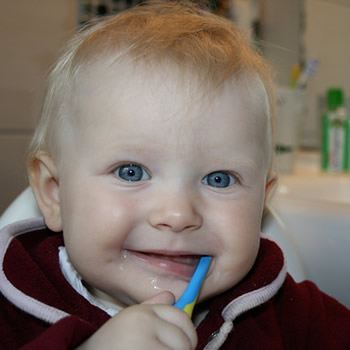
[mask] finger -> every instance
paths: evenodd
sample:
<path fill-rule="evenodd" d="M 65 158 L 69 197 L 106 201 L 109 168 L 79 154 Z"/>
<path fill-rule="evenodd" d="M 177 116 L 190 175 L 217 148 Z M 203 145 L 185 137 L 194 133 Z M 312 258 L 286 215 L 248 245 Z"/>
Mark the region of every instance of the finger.
<path fill-rule="evenodd" d="M 175 298 L 174 294 L 169 291 L 164 291 L 157 294 L 151 298 L 143 302 L 142 304 L 160 304 L 173 305 L 175 302 Z"/>
<path fill-rule="evenodd" d="M 167 349 L 178 350 L 191 350 L 195 349 L 196 344 L 190 339 L 186 332 L 182 329 L 175 325 L 170 323 L 166 323 L 162 321 L 163 323 L 162 327 L 159 326 L 157 336 L 158 336 L 158 340 L 161 344 L 165 345 Z"/>
<path fill-rule="evenodd" d="M 197 334 L 194 326 L 191 320 L 186 313 L 182 310 L 174 307 L 169 307 L 164 305 L 159 305 L 153 309 L 159 318 L 168 323 L 172 324 L 182 331 L 187 337 L 190 341 L 192 348 L 195 348 L 197 344 Z"/>

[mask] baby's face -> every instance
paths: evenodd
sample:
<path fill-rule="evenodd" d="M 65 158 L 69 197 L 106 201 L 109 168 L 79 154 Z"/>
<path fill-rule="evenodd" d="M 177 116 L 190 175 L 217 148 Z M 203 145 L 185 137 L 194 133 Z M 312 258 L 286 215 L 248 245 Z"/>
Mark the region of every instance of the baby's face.
<path fill-rule="evenodd" d="M 60 170 L 59 188 L 65 243 L 72 263 L 95 295 L 118 304 L 138 303 L 163 290 L 171 290 L 178 299 L 186 287 L 201 256 L 208 255 L 213 258 L 201 295 L 202 300 L 226 290 L 240 281 L 252 267 L 259 247 L 259 236 L 266 182 L 266 146 L 261 135 L 265 124 L 233 87 L 228 86 L 206 106 L 198 106 L 195 98 L 187 97 L 173 74 L 162 71 L 163 76 L 149 75 L 139 68 L 130 81 L 121 76 L 127 76 L 127 69 L 111 72 L 91 72 L 77 85 L 80 90 L 73 109 L 84 125 L 80 131 L 75 131 L 75 140 L 68 147 Z"/>

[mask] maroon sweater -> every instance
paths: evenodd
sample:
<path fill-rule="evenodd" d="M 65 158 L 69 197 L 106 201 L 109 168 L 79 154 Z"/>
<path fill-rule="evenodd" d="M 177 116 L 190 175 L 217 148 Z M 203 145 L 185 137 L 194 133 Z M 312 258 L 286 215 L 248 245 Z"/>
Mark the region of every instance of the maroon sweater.
<path fill-rule="evenodd" d="M 333 299 L 319 291 L 312 282 L 295 283 L 285 270 L 283 254 L 275 243 L 267 239 L 262 239 L 260 251 L 255 264 L 250 272 L 238 285 L 208 302 L 209 312 L 197 329 L 199 341 L 198 349 L 240 349 L 350 349 L 350 311 Z M 74 349 L 110 318 L 105 312 L 92 305 L 72 288 L 61 273 L 58 260 L 58 247 L 64 245 L 62 235 L 51 232 L 46 228 L 42 219 L 33 219 L 11 225 L 0 232 L 0 260 L 2 267 L 0 274 L 0 349 Z"/>

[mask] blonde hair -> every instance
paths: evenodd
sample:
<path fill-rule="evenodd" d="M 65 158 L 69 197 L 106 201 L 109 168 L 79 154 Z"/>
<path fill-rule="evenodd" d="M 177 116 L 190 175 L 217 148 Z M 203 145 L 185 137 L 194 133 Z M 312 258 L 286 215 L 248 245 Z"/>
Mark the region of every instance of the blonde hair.
<path fill-rule="evenodd" d="M 274 98 L 271 71 L 261 56 L 250 47 L 250 43 L 232 21 L 215 15 L 190 3 L 164 2 L 149 3 L 93 23 L 79 32 L 67 45 L 64 53 L 58 60 L 49 76 L 40 119 L 30 146 L 28 161 L 30 165 L 38 153 L 45 152 L 52 156 L 56 155 L 60 134 L 68 132 L 69 124 L 65 121 L 70 118 L 69 104 L 74 95 L 74 81 L 85 68 L 97 61 L 106 58 L 116 63 L 121 59 L 133 59 L 133 61 L 152 64 L 156 67 L 158 63 L 169 61 L 174 63 L 182 70 L 189 71 L 202 81 L 216 89 L 234 77 L 238 81 L 246 82 L 241 85 L 259 91 L 254 97 L 263 102 L 262 115 L 269 120 L 270 130 L 274 117 Z"/>

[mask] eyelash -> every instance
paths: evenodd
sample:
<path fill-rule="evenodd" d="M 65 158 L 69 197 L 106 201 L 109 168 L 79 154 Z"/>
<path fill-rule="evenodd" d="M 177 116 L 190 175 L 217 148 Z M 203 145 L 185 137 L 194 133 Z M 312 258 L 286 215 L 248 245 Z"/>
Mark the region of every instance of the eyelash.
<path fill-rule="evenodd" d="M 211 173 L 207 175 L 202 179 L 202 183 L 209 186 L 216 188 L 227 188 L 235 185 L 240 183 L 240 182 L 237 176 L 229 172 L 229 171 L 220 170 Z M 215 183 L 219 186 L 213 186 L 209 184 L 209 181 L 213 181 L 211 180 L 215 181 Z"/>
<path fill-rule="evenodd" d="M 149 180 L 151 177 L 148 171 L 142 166 L 137 164 L 131 163 L 127 164 L 123 164 L 117 167 L 113 172 L 117 177 L 124 181 L 129 182 L 136 182 Z M 129 179 L 123 178 L 122 175 L 125 175 L 125 177 L 129 175 L 131 178 Z"/>

